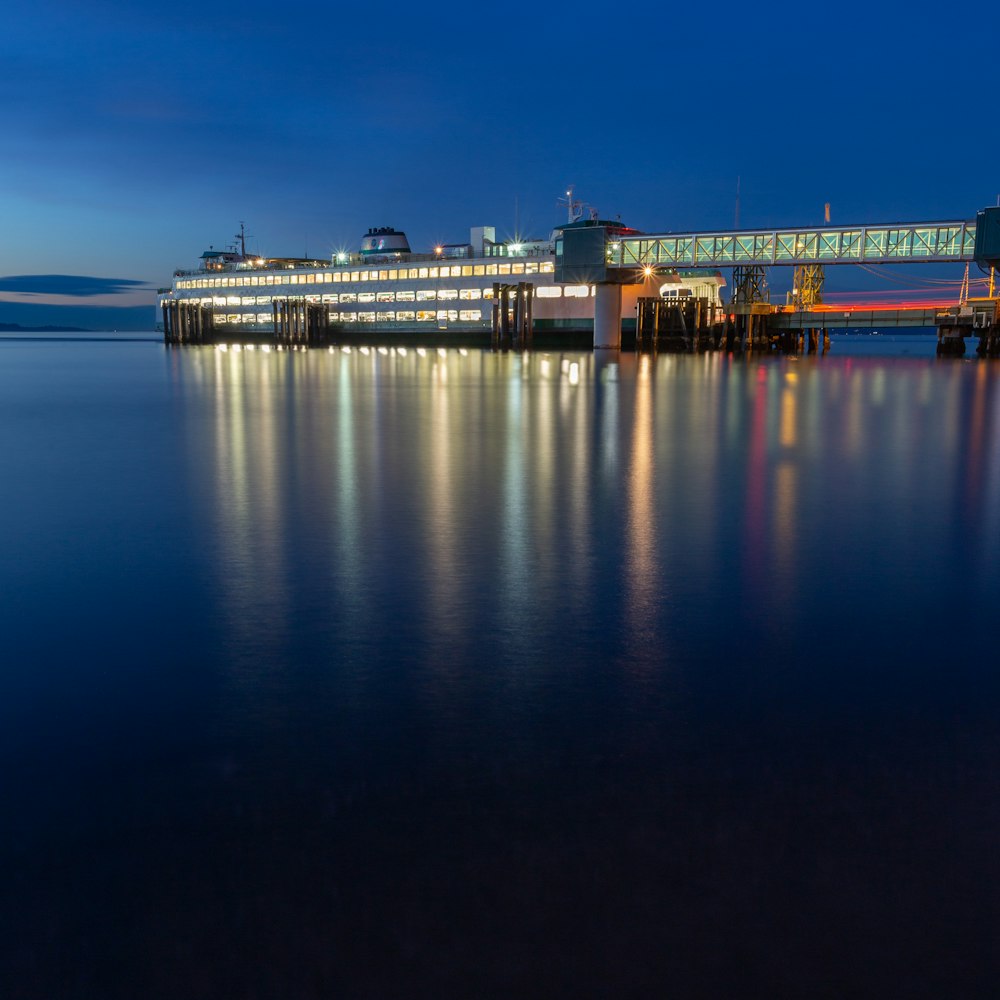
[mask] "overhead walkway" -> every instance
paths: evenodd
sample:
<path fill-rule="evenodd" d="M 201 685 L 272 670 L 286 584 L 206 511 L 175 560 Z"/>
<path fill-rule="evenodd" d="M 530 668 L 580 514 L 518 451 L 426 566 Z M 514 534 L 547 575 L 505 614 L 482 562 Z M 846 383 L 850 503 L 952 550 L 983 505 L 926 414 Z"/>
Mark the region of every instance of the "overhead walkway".
<path fill-rule="evenodd" d="M 967 262 L 976 258 L 976 220 L 903 225 L 832 227 L 646 235 L 607 241 L 606 246 L 607 268 L 666 267 L 734 267 L 744 265 L 772 266 L 776 265 L 932 262 Z"/>

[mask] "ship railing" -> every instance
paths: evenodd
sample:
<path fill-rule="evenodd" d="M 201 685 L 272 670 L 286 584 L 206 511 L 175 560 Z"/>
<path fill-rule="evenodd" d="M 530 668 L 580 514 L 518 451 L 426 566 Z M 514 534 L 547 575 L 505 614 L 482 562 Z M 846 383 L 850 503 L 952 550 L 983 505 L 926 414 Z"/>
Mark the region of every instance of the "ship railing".
<path fill-rule="evenodd" d="M 552 255 L 553 243 L 532 243 L 515 249 L 512 245 L 499 243 L 486 246 L 482 252 L 476 252 L 473 247 L 447 248 L 443 252 L 383 254 L 337 254 L 330 262 L 313 260 L 298 262 L 283 261 L 280 266 L 270 265 L 265 257 L 262 264 L 243 262 L 224 265 L 220 267 L 192 269 L 178 269 L 173 272 L 175 277 L 204 277 L 208 275 L 243 273 L 259 271 L 282 271 L 315 270 L 319 268 L 333 268 L 383 266 L 397 266 L 403 264 L 440 263 L 487 258 L 527 258 Z"/>

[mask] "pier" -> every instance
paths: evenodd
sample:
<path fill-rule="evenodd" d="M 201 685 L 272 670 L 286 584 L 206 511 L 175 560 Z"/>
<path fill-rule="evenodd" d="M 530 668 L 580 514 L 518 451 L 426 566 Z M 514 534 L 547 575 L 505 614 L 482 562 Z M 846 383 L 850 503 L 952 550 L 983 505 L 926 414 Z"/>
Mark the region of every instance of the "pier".
<path fill-rule="evenodd" d="M 955 306 L 940 308 L 915 307 L 889 310 L 823 306 L 824 267 L 851 264 L 973 263 L 991 275 L 1000 263 L 1000 207 L 981 210 L 974 221 L 957 221 L 650 234 L 620 236 L 602 226 L 565 230 L 556 243 L 556 282 L 587 282 L 596 286 L 594 348 L 622 348 L 622 327 L 609 303 L 620 301 L 621 289 L 685 267 L 733 268 L 733 298 L 723 316 L 710 315 L 705 301 L 685 309 L 645 298 L 637 306 L 636 349 L 696 350 L 701 349 L 808 351 L 824 350 L 827 330 L 874 327 L 937 327 L 939 355 L 964 355 L 966 337 L 979 338 L 978 353 L 986 357 L 1000 357 L 1000 301 L 991 282 L 990 297 L 974 300 L 966 292 Z M 772 305 L 767 296 L 767 268 L 795 267 L 792 305 Z"/>

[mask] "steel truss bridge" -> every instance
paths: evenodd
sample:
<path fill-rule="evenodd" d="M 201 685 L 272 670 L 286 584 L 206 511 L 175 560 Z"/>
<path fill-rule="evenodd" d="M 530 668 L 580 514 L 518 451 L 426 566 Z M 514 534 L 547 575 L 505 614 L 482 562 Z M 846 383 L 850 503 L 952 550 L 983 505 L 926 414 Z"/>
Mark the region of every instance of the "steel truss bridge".
<path fill-rule="evenodd" d="M 918 262 L 968 262 L 976 259 L 976 220 L 874 226 L 856 226 L 708 232 L 646 235 L 610 240 L 606 243 L 606 264 L 607 268 L 668 267 L 722 267 L 827 264 L 872 264 Z"/>

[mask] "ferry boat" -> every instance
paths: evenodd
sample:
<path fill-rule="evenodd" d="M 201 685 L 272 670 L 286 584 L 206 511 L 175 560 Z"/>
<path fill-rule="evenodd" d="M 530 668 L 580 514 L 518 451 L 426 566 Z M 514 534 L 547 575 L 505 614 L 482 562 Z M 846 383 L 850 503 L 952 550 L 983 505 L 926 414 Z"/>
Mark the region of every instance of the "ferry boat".
<path fill-rule="evenodd" d="M 327 333 L 339 343 L 412 341 L 488 346 L 492 329 L 494 289 L 497 284 L 530 283 L 533 338 L 537 345 L 589 346 L 593 336 L 595 286 L 556 283 L 556 242 L 568 228 L 603 226 L 610 237 L 639 234 L 619 223 L 584 217 L 568 191 L 569 218 L 545 240 L 497 241 L 495 226 L 472 227 L 467 243 L 437 246 L 424 253 L 412 253 L 405 232 L 388 227 L 370 229 L 362 238 L 357 253 L 332 253 L 329 259 L 278 258 L 247 254 L 243 224 L 233 247 L 203 252 L 197 269 L 176 271 L 171 289 L 160 289 L 158 304 L 169 332 L 171 307 L 180 304 L 199 313 L 199 336 L 184 339 L 218 341 L 253 340 L 266 342 L 277 335 L 279 304 L 295 303 L 319 308 Z M 647 275 L 643 283 L 623 287 L 621 314 L 623 334 L 635 329 L 635 301 L 641 296 L 661 296 L 668 299 L 703 298 L 710 306 L 721 307 L 720 289 L 725 285 L 721 272 L 708 268 Z"/>

